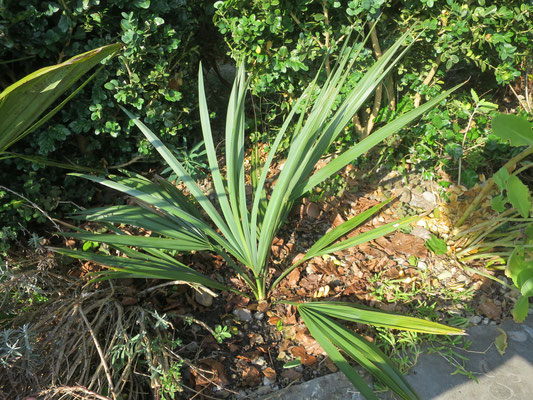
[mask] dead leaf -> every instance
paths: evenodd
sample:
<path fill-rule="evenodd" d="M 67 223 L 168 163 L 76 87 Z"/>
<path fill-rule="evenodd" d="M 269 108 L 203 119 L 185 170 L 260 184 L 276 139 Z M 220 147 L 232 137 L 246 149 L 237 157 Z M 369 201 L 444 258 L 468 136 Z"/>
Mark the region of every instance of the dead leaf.
<path fill-rule="evenodd" d="M 138 303 L 138 299 L 134 297 L 124 296 L 121 301 L 121 304 L 127 306 L 129 306 L 134 305 Z"/>
<path fill-rule="evenodd" d="M 193 368 L 191 371 L 195 378 L 196 385 L 201 386 L 205 386 L 209 384 L 214 384 L 218 386 L 223 387 L 229 384 L 229 382 L 224 371 L 224 367 L 222 363 L 216 360 L 207 358 L 199 361 L 199 362 L 206 370 L 210 370 L 212 373 L 211 377 L 209 374 L 205 374 L 199 375 Z"/>
<path fill-rule="evenodd" d="M 288 379 L 291 381 L 295 381 L 300 379 L 303 377 L 302 373 L 299 372 L 293 369 L 286 369 L 281 373 L 281 377 L 287 379 Z"/>
<path fill-rule="evenodd" d="M 493 320 L 499 320 L 501 316 L 502 310 L 501 306 L 495 304 L 493 300 L 491 299 L 486 299 L 485 301 L 478 306 L 478 312 Z"/>
<path fill-rule="evenodd" d="M 317 361 L 316 357 L 313 356 L 307 353 L 306 349 L 302 346 L 296 346 L 298 347 L 294 347 L 290 350 L 292 354 L 296 357 L 300 357 L 302 364 L 306 366 L 312 365 L 316 363 Z"/>
<path fill-rule="evenodd" d="M 332 224 L 332 228 L 336 228 L 337 227 L 345 222 L 344 218 L 340 215 L 342 214 L 337 213 L 335 218 Z"/>
<path fill-rule="evenodd" d="M 494 343 L 499 354 L 502 356 L 504 355 L 508 344 L 507 341 L 507 335 L 506 333 L 503 329 L 499 328 L 497 329 L 502 332 L 501 334 L 496 337 Z"/>
<path fill-rule="evenodd" d="M 269 367 L 267 367 L 262 371 L 265 376 L 269 381 L 274 382 L 276 381 L 277 376 L 276 372 L 273 368 Z"/>
<path fill-rule="evenodd" d="M 299 268 L 295 268 L 287 277 L 289 286 L 294 287 L 297 285 L 300 279 L 300 273 Z"/>
<path fill-rule="evenodd" d="M 250 387 L 254 387 L 258 386 L 261 382 L 261 376 L 258 370 L 253 366 L 245 366 L 243 369 L 243 379 L 246 386 Z"/>
<path fill-rule="evenodd" d="M 338 370 L 338 368 L 336 364 L 328 357 L 327 357 L 324 362 L 327 368 L 333 373 L 337 372 Z"/>
<path fill-rule="evenodd" d="M 317 219 L 319 218 L 321 211 L 320 207 L 315 203 L 311 203 L 307 205 L 306 209 L 306 213 L 310 218 Z"/>
<path fill-rule="evenodd" d="M 260 301 L 257 307 L 257 310 L 264 313 L 265 312 L 268 310 L 269 306 L 268 302 L 266 301 Z"/>

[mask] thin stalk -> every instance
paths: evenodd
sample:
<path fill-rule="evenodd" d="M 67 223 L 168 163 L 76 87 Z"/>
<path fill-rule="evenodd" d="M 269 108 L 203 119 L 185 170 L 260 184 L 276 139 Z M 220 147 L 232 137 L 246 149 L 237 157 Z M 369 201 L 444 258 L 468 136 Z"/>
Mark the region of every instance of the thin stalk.
<path fill-rule="evenodd" d="M 461 267 L 471 272 L 492 280 L 499 283 L 508 289 L 516 291 L 516 288 L 513 286 L 508 284 L 502 280 L 495 277 L 491 275 L 478 270 L 472 268 L 465 265 L 461 264 Z"/>
<path fill-rule="evenodd" d="M 489 252 L 491 253 L 476 254 L 469 256 L 460 258 L 461 261 L 467 261 L 486 258 L 492 258 L 496 259 L 500 258 L 504 262 L 503 257 L 507 257 L 512 253 L 508 252 Z"/>
<path fill-rule="evenodd" d="M 469 234 L 475 232 L 477 232 L 496 223 L 505 222 L 515 222 L 513 221 L 519 218 L 504 218 L 508 215 L 512 214 L 517 211 L 513 209 L 508 209 L 502 213 L 495 219 L 490 220 L 482 223 L 477 224 L 471 228 L 463 230 L 455 235 L 452 239 L 456 240 Z"/>
<path fill-rule="evenodd" d="M 484 232 L 480 232 L 482 233 L 476 237 L 470 242 L 470 246 L 473 246 L 478 244 L 483 240 L 487 239 L 491 234 L 505 224 L 504 222 L 501 222 L 495 226 L 491 227 L 491 228 Z M 497 237 L 499 236 L 500 238 L 504 235 L 497 235 L 496 233 L 493 234 Z M 508 233 L 503 234 L 507 237 L 510 234 Z"/>
<path fill-rule="evenodd" d="M 477 103 L 475 108 L 471 114 L 463 137 L 461 148 L 461 157 L 459 158 L 458 173 L 458 181 L 457 185 L 459 186 L 461 185 L 462 163 L 463 156 L 464 152 L 464 148 L 467 136 L 471 128 L 473 119 L 479 107 L 479 103 L 478 105 Z"/>
<path fill-rule="evenodd" d="M 483 243 L 483 246 L 472 245 L 467 247 L 456 253 L 456 255 L 460 257 L 464 255 L 468 254 L 474 251 L 479 252 L 487 251 L 491 249 L 493 249 L 497 247 L 514 247 L 519 246 L 510 241 L 511 242 L 501 241 L 497 241 L 495 242 L 491 242 Z"/>
<path fill-rule="evenodd" d="M 256 299 L 259 301 L 265 300 L 265 292 L 264 288 L 265 284 L 265 280 L 262 276 L 258 276 L 254 279 L 256 279 L 256 286 L 257 288 Z"/>

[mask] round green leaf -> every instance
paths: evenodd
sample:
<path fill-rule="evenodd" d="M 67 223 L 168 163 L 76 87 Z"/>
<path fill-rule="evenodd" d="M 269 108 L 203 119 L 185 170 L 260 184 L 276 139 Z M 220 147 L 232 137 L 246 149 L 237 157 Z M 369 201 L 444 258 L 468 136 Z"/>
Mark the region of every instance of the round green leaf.
<path fill-rule="evenodd" d="M 528 146 L 533 145 L 533 133 L 531 124 L 525 119 L 515 115 L 505 114 L 500 114 L 494 117 L 492 125 L 494 134 L 495 134 L 502 139 L 509 140 L 512 146 L 522 146 L 526 145 Z"/>

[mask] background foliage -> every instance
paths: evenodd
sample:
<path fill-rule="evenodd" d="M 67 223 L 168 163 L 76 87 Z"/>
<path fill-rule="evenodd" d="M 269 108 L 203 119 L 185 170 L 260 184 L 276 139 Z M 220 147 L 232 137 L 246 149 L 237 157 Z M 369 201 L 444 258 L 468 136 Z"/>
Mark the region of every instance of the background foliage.
<path fill-rule="evenodd" d="M 216 53 L 206 43 L 216 48 L 210 39 L 211 26 L 209 1 L 131 0 L 102 1 L 98 0 L 52 1 L 30 0 L 0 0 L 0 90 L 26 75 L 39 68 L 61 62 L 76 54 L 107 44 L 119 41 L 126 46 L 120 57 L 113 59 L 90 84 L 44 127 L 11 149 L 15 152 L 46 157 L 63 162 L 71 162 L 101 169 L 126 162 L 140 155 L 146 156 L 150 151 L 138 133 L 133 132 L 131 124 L 118 107 L 120 103 L 135 107 L 158 134 L 178 147 L 184 144 L 183 139 L 193 131 L 198 117 L 194 111 L 198 100 L 194 83 L 199 59 L 208 56 L 207 65 L 212 65 L 211 59 Z M 65 171 L 17 159 L 1 161 L 0 182 L 56 215 L 72 210 L 72 203 L 59 203 L 65 199 L 84 206 L 94 195 L 94 189 L 89 186 L 81 187 L 66 176 Z M 45 221 L 41 214 L 20 198 L 0 190 L 0 224 L 3 228 L 0 238 L 12 238 L 31 221 Z"/>
<path fill-rule="evenodd" d="M 400 0 L 396 1 L 376 0 L 303 0 L 293 1 L 275 0 L 257 1 L 227 0 L 216 2 L 215 23 L 225 38 L 234 59 L 245 58 L 253 73 L 252 86 L 254 93 L 264 98 L 268 113 L 258 131 L 267 132 L 273 126 L 278 112 L 287 108 L 293 97 L 306 87 L 327 53 L 326 68 L 332 63 L 338 47 L 344 44 L 348 27 L 353 26 L 358 34 L 366 35 L 378 16 L 376 35 L 350 78 L 357 82 L 372 57 L 378 57 L 405 29 L 416 21 L 420 21 L 420 40 L 403 60 L 396 74 L 388 81 L 380 94 L 354 119 L 353 128 L 343 139 L 348 142 L 368 134 L 372 127 L 416 106 L 427 97 L 435 96 L 454 83 L 469 79 L 469 83 L 440 109 L 431 111 L 418 126 L 400 134 L 402 138 L 387 149 L 396 162 L 400 157 L 428 172 L 429 178 L 439 166 L 447 166 L 449 171 L 457 174 L 459 158 L 464 158 L 462 182 L 471 185 L 477 181 L 477 172 L 487 165 L 487 157 L 481 154 L 484 149 L 490 150 L 491 159 L 499 159 L 495 137 L 488 137 L 489 110 L 477 108 L 470 89 L 486 99 L 496 101 L 506 107 L 517 107 L 517 96 L 523 95 L 527 59 L 531 56 L 532 6 L 520 1 Z M 416 96 L 406 95 L 418 91 Z"/>

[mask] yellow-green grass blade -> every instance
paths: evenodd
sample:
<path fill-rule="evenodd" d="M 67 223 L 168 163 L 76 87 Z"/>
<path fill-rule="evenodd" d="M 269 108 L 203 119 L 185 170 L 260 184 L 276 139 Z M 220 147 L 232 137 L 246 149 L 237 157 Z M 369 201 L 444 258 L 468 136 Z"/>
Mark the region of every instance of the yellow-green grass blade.
<path fill-rule="evenodd" d="M 239 229 L 231 206 L 229 202 L 224 181 L 221 174 L 217 158 L 209 119 L 209 115 L 205 93 L 202 67 L 200 64 L 198 78 L 199 103 L 200 117 L 203 136 L 211 175 L 221 210 L 228 225 L 234 237 L 239 237 Z M 244 255 L 244 248 L 242 252 Z"/>
<path fill-rule="evenodd" d="M 253 246 L 250 237 L 250 228 L 248 222 L 248 212 L 246 204 L 244 158 L 244 136 L 245 126 L 244 103 L 247 85 L 245 78 L 244 66 L 242 63 L 238 70 L 237 74 L 230 98 L 227 110 L 226 125 L 226 160 L 228 192 L 235 223 L 238 227 L 240 243 L 249 262 L 248 264 L 253 270 L 256 276 L 258 273 L 254 256 L 255 238 Z"/>
<path fill-rule="evenodd" d="M 324 315 L 309 310 L 307 311 L 316 318 L 316 322 L 322 327 L 328 339 L 337 347 L 348 355 L 371 373 L 376 378 L 405 400 L 419 399 L 419 397 L 400 372 L 388 358 L 378 347 L 369 342 L 359 335 Z"/>
<path fill-rule="evenodd" d="M 15 158 L 19 158 L 33 163 L 75 171 L 91 173 L 104 174 L 106 170 L 95 168 L 87 167 L 79 165 L 69 163 L 65 163 L 52 160 L 42 157 L 17 153 L 8 152 L 4 152 L 0 154 L 0 160 Z"/>
<path fill-rule="evenodd" d="M 163 212 L 159 214 L 157 210 L 151 209 L 145 209 L 137 206 L 119 205 L 81 211 L 73 216 L 74 219 L 83 219 L 96 222 L 104 222 L 129 225 L 143 228 L 150 231 L 156 232 L 163 235 L 172 236 L 175 232 L 185 230 L 174 221 L 170 220 Z"/>
<path fill-rule="evenodd" d="M 327 316 L 344 320 L 392 329 L 406 330 L 431 334 L 461 335 L 465 334 L 463 330 L 423 319 L 388 313 L 363 307 L 355 304 L 342 302 L 314 302 L 310 303 L 305 303 L 304 308 L 315 311 Z"/>
<path fill-rule="evenodd" d="M 129 225 L 141 228 L 172 238 L 179 238 L 183 237 L 187 240 L 195 241 L 199 244 L 207 245 L 209 243 L 207 238 L 203 232 L 192 225 L 178 218 L 170 216 L 148 206 L 144 207 L 140 206 L 123 206 L 114 206 L 83 211 L 74 216 L 73 218 L 86 220 Z"/>
<path fill-rule="evenodd" d="M 434 107 L 462 85 L 460 84 L 432 99 L 417 108 L 406 113 L 395 119 L 346 151 L 323 167 L 314 174 L 308 179 L 304 180 L 292 194 L 292 201 L 309 191 L 314 187 L 322 182 L 362 155 L 393 134 L 397 132 L 430 109 Z"/>
<path fill-rule="evenodd" d="M 77 239 L 97 242 L 109 244 L 114 244 L 132 246 L 142 248 L 150 248 L 171 250 L 184 251 L 192 251 L 211 250 L 212 246 L 207 242 L 203 242 L 194 237 L 181 232 L 176 232 L 174 238 L 147 237 L 140 236 L 105 234 L 83 233 L 69 233 L 65 235 Z"/>
<path fill-rule="evenodd" d="M 333 229 L 320 238 L 309 250 L 304 258 L 308 259 L 313 257 L 330 244 L 351 231 L 360 225 L 375 214 L 395 198 L 391 198 L 369 209 L 346 221 Z"/>
<path fill-rule="evenodd" d="M 297 133 L 291 143 L 287 160 L 271 196 L 264 218 L 264 225 L 261 230 L 258 258 L 260 263 L 265 262 L 269 249 L 269 245 L 277 228 L 288 212 L 290 206 L 295 198 L 294 191 L 307 177 L 334 138 L 342 130 L 344 126 L 384 77 L 392 65 L 388 65 L 393 58 L 396 51 L 402 46 L 405 39 L 410 34 L 410 30 L 388 50 L 369 70 L 362 79 L 350 92 L 333 118 L 334 123 L 327 123 L 327 118 L 342 87 L 343 79 L 342 68 L 336 71 L 328 85 L 322 88 L 321 93 L 301 131 Z M 340 63 L 343 67 L 349 54 L 348 51 Z"/>
<path fill-rule="evenodd" d="M 230 243 L 204 222 L 192 216 L 182 209 L 159 198 L 148 194 L 140 190 L 134 189 L 116 182 L 101 177 L 75 173 L 69 174 L 90 180 L 119 191 L 136 198 L 161 210 L 170 216 L 174 216 L 179 218 L 190 224 L 203 232 L 228 251 L 242 262 L 239 251 L 234 248 Z"/>
<path fill-rule="evenodd" d="M 122 47 L 117 43 L 92 50 L 76 56 L 60 64 L 43 68 L 28 75 L 5 89 L 0 95 L 0 152 L 4 151 L 20 137 L 58 97 L 62 94 L 87 72 L 107 57 L 114 54 Z"/>
<path fill-rule="evenodd" d="M 309 175 L 318 161 L 350 120 L 389 72 L 410 47 L 412 42 L 393 60 L 396 53 L 411 33 L 412 29 L 408 31 L 387 50 L 380 59 L 375 62 L 356 85 L 348 94 L 339 108 L 327 124 L 324 119 L 321 124 L 320 135 L 317 141 L 308 153 L 310 155 L 302 170 L 301 178 L 305 178 Z M 332 93 L 332 100 L 335 100 L 338 95 L 350 68 L 350 64 L 343 76 L 344 78 L 339 82 L 337 90 Z M 328 113 L 332 109 L 330 105 Z"/>
<path fill-rule="evenodd" d="M 328 336 L 328 332 L 316 317 L 316 315 L 303 308 L 298 307 L 299 313 L 308 329 L 311 334 L 324 350 L 339 369 L 361 393 L 367 400 L 378 400 L 378 398 L 367 384 L 354 369 L 350 365 L 331 341 Z"/>
<path fill-rule="evenodd" d="M 55 251 L 73 258 L 89 261 L 91 261 L 117 271 L 134 274 L 140 276 L 158 279 L 181 280 L 188 282 L 199 283 L 203 285 L 217 289 L 234 291 L 233 289 L 219 282 L 209 278 L 197 272 L 182 264 L 178 266 L 178 262 L 171 263 L 161 260 L 156 261 L 144 259 L 137 259 L 115 256 L 111 256 L 73 250 L 67 249 L 52 249 Z"/>
<path fill-rule="evenodd" d="M 232 245 L 234 251 L 238 253 L 241 259 L 245 259 L 240 248 L 240 243 L 233 235 L 225 222 L 211 202 L 205 195 L 185 169 L 169 150 L 152 131 L 137 118 L 123 107 L 121 107 L 123 110 L 141 131 L 163 158 L 189 190 L 213 222 Z"/>
<path fill-rule="evenodd" d="M 199 210 L 199 205 L 188 198 L 178 189 L 174 185 L 168 181 L 160 177 L 156 177 L 158 183 L 166 193 L 170 197 L 166 197 L 168 202 L 174 201 L 182 208 L 190 214 L 198 219 L 203 220 L 203 217 Z"/>
<path fill-rule="evenodd" d="M 408 217 L 375 228 L 371 230 L 358 235 L 338 242 L 332 245 L 316 251 L 316 256 L 329 254 L 359 245 L 386 235 L 393 232 L 398 229 L 406 227 L 420 218 L 417 215 L 412 217 Z"/>

